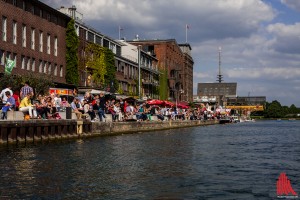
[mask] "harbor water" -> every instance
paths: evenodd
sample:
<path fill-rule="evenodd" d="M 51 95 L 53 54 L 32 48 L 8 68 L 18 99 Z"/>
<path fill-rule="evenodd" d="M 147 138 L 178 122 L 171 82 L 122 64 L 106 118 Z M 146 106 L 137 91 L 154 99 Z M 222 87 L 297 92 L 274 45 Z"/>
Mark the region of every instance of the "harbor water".
<path fill-rule="evenodd" d="M 12 145 L 0 147 L 0 199 L 141 199 L 276 199 L 276 182 L 281 172 L 285 172 L 293 188 L 300 195 L 300 121 L 263 121 L 195 127 L 106 137 L 98 137 L 68 141 L 54 141 L 28 145 L 16 146 Z"/>

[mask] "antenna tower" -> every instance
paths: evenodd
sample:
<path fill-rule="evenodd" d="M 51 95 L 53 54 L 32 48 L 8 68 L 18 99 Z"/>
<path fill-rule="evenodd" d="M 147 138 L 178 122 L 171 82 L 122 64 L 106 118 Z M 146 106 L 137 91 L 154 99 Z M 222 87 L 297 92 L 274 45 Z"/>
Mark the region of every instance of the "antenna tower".
<path fill-rule="evenodd" d="M 223 75 L 221 73 L 221 52 L 222 50 L 220 46 L 219 49 L 219 74 L 217 76 L 217 80 L 220 84 L 223 80 Z"/>

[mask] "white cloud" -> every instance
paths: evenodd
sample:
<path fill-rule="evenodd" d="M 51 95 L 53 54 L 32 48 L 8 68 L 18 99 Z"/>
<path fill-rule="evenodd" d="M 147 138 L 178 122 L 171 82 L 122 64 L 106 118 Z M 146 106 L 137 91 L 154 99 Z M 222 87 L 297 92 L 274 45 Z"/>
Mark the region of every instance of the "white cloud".
<path fill-rule="evenodd" d="M 281 2 L 289 7 L 294 9 L 300 11 L 300 1 L 298 0 L 281 0 Z"/>
<path fill-rule="evenodd" d="M 269 80 L 273 79 L 280 80 L 284 80 L 297 79 L 300 75 L 300 69 L 282 67 L 278 68 L 268 67 L 264 67 L 266 68 L 250 68 L 246 69 L 242 68 L 238 68 L 229 70 L 226 72 L 228 77 L 232 78 L 247 79 L 257 79 L 259 78 Z"/>

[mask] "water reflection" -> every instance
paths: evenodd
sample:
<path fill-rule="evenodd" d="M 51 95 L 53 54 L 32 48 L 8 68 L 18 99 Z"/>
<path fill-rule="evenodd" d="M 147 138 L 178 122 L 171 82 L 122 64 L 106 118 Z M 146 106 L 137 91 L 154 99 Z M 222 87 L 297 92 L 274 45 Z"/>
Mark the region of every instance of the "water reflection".
<path fill-rule="evenodd" d="M 54 142 L 22 147 L 1 147 L 0 152 L 0 181 L 1 191 L 0 198 L 15 199 L 210 199 L 269 199 L 275 197 L 276 193 L 275 186 L 279 174 L 284 171 L 292 181 L 293 188 L 298 192 L 300 188 L 300 176 L 298 172 L 300 157 L 300 137 L 298 131 L 300 127 L 300 122 L 291 123 L 285 122 L 279 124 L 275 122 L 258 122 L 220 126 L 208 126 L 148 133 L 86 139 L 69 142 Z"/>

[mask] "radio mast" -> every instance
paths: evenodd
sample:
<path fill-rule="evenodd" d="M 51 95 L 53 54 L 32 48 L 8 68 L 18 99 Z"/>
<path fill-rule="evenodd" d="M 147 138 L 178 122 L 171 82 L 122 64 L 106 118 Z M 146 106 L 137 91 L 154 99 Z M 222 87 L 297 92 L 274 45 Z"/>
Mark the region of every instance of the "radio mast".
<path fill-rule="evenodd" d="M 222 50 L 220 46 L 219 49 L 219 74 L 217 76 L 217 80 L 220 84 L 223 80 L 223 75 L 221 73 L 221 52 Z"/>

